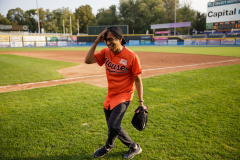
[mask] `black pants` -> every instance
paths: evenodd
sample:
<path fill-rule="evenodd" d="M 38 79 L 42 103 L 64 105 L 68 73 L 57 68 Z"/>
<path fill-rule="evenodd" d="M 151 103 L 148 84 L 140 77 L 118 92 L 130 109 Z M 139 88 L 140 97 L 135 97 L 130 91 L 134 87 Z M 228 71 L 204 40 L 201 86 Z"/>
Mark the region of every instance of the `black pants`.
<path fill-rule="evenodd" d="M 127 109 L 130 104 L 130 101 L 126 101 L 128 102 L 124 102 L 118 105 L 111 110 L 107 110 L 104 108 L 105 115 L 108 127 L 108 138 L 106 143 L 106 147 L 108 148 L 112 148 L 114 147 L 116 138 L 118 137 L 122 143 L 129 147 L 134 147 L 136 144 L 129 136 L 126 132 L 121 125 L 121 122 L 124 115 Z"/>

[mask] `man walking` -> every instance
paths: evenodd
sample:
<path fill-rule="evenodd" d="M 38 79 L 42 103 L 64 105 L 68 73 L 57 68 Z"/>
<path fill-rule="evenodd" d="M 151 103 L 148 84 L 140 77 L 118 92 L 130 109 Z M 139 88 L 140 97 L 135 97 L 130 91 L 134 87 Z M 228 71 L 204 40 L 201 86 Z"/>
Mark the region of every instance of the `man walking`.
<path fill-rule="evenodd" d="M 114 26 L 107 28 L 101 32 L 88 52 L 85 59 L 85 63 L 90 64 L 97 62 L 100 67 L 105 63 L 106 72 L 108 83 L 108 92 L 104 104 L 104 110 L 107 123 L 108 127 L 108 138 L 105 145 L 101 148 L 97 149 L 94 153 L 94 158 L 99 158 L 105 156 L 114 147 L 116 138 L 119 138 L 121 142 L 131 149 L 124 155 L 124 159 L 131 159 L 136 155 L 142 152 L 140 145 L 133 141 L 123 128 L 121 125 L 121 122 L 125 113 L 133 98 L 134 90 L 134 81 L 136 86 L 139 100 L 139 106 L 143 106 L 143 89 L 141 77 L 142 72 L 139 59 L 137 55 L 123 45 L 127 43 L 122 36 L 122 31 L 118 26 Z M 107 46 L 99 52 L 95 54 L 94 53 L 97 46 L 103 39 Z"/>

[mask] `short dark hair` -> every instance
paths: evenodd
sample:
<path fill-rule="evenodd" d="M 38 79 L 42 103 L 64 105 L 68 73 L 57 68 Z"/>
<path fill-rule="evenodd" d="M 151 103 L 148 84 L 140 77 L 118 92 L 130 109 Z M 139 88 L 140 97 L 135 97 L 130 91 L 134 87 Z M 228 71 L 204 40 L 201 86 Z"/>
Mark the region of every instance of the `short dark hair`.
<path fill-rule="evenodd" d="M 104 34 L 104 40 L 108 39 L 107 38 L 108 33 L 111 32 L 117 39 L 121 39 L 122 37 L 122 36 L 115 32 L 110 31 L 110 29 L 108 29 Z"/>
<path fill-rule="evenodd" d="M 103 39 L 106 40 L 107 35 L 110 31 L 117 39 L 121 39 L 122 38 L 121 44 L 123 45 L 126 44 L 126 40 L 123 38 L 122 33 L 122 29 L 117 26 L 113 26 L 108 28 L 106 29 L 108 29 L 105 33 Z"/>

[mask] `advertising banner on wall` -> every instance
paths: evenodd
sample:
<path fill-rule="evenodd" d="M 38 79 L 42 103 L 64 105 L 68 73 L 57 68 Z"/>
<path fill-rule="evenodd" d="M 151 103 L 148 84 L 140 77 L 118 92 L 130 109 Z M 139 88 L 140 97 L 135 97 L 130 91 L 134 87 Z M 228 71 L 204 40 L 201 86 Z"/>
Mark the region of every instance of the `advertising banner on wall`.
<path fill-rule="evenodd" d="M 45 36 L 23 36 L 23 41 L 46 41 L 46 40 Z"/>
<path fill-rule="evenodd" d="M 0 47 L 10 47 L 10 42 L 0 42 Z"/>
<path fill-rule="evenodd" d="M 57 37 L 47 37 L 47 41 L 57 41 Z"/>
<path fill-rule="evenodd" d="M 158 37 L 154 38 L 154 44 L 157 45 L 167 45 L 168 37 Z"/>
<path fill-rule="evenodd" d="M 0 36 L 0 42 L 9 42 L 9 36 Z"/>
<path fill-rule="evenodd" d="M 207 39 L 207 45 L 220 45 L 221 44 L 221 40 L 219 39 Z"/>
<path fill-rule="evenodd" d="M 156 31 L 155 34 L 170 34 L 170 30 L 166 31 Z"/>
<path fill-rule="evenodd" d="M 68 36 L 67 38 L 67 42 L 77 42 L 77 36 Z"/>
<path fill-rule="evenodd" d="M 177 45 L 177 39 L 168 39 L 168 45 Z"/>
<path fill-rule="evenodd" d="M 35 37 L 33 36 L 23 36 L 23 41 L 35 41 Z"/>
<path fill-rule="evenodd" d="M 67 41 L 67 37 L 57 37 L 57 41 Z"/>
<path fill-rule="evenodd" d="M 23 43 L 21 42 L 10 42 L 10 46 L 13 47 L 23 47 Z"/>
<path fill-rule="evenodd" d="M 37 36 L 36 39 L 36 41 L 44 41 L 45 42 L 46 41 L 46 37 L 44 36 Z"/>
<path fill-rule="evenodd" d="M 140 45 L 140 41 L 138 40 L 129 40 L 129 45 Z"/>
<path fill-rule="evenodd" d="M 58 41 L 57 44 L 59 46 L 67 46 L 67 42 L 65 41 Z"/>
<path fill-rule="evenodd" d="M 195 39 L 185 39 L 184 41 L 184 45 L 195 45 Z"/>
<path fill-rule="evenodd" d="M 36 42 L 36 47 L 45 47 L 46 46 L 46 42 Z"/>
<path fill-rule="evenodd" d="M 73 43 L 69 42 L 68 41 L 67 46 L 77 46 L 77 42 L 71 42 Z"/>
<path fill-rule="evenodd" d="M 10 38 L 10 42 L 22 42 L 22 36 L 11 36 Z"/>
<path fill-rule="evenodd" d="M 153 39 L 155 40 L 168 40 L 168 37 L 157 37 L 155 38 Z"/>
<path fill-rule="evenodd" d="M 56 41 L 48 41 L 47 44 L 47 46 L 57 46 L 58 45 Z"/>
<path fill-rule="evenodd" d="M 141 40 L 141 45 L 150 45 L 151 44 L 151 40 Z"/>
<path fill-rule="evenodd" d="M 236 45 L 240 45 L 240 38 L 235 39 L 236 41 Z"/>
<path fill-rule="evenodd" d="M 195 45 L 206 45 L 207 40 L 205 39 L 195 39 Z"/>
<path fill-rule="evenodd" d="M 228 39 L 221 39 L 221 44 L 224 45 L 234 45 L 235 43 L 235 39 L 230 39 L 232 38 Z"/>
<path fill-rule="evenodd" d="M 154 44 L 157 45 L 167 45 L 167 42 L 169 41 L 165 40 L 158 40 L 154 41 Z"/>
<path fill-rule="evenodd" d="M 35 47 L 35 45 L 36 47 L 35 42 L 23 42 L 23 46 L 26 47 Z"/>
<path fill-rule="evenodd" d="M 87 45 L 87 42 L 78 42 L 77 44 L 80 46 L 84 46 Z"/>
<path fill-rule="evenodd" d="M 221 6 L 213 7 L 208 7 L 207 10 L 207 21 L 206 23 L 224 22 L 227 21 L 239 21 L 240 19 L 240 3 L 236 3 L 234 4 L 225 5 Z"/>
<path fill-rule="evenodd" d="M 150 35 L 145 35 L 147 36 L 142 36 L 140 37 L 142 41 L 143 40 L 152 40 L 152 36 Z"/>
<path fill-rule="evenodd" d="M 213 23 L 206 23 L 206 29 L 213 29 Z"/>

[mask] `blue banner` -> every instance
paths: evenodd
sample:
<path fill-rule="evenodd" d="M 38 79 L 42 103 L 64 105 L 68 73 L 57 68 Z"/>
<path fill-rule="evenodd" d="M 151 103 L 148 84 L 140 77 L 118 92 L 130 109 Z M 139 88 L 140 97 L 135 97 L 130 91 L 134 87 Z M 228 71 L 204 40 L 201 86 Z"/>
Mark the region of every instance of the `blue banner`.
<path fill-rule="evenodd" d="M 129 45 L 140 45 L 140 41 L 138 40 L 129 40 Z"/>
<path fill-rule="evenodd" d="M 67 46 L 77 46 L 78 45 L 76 41 L 75 43 L 73 42 L 74 43 L 69 42 L 68 41 Z"/>
<path fill-rule="evenodd" d="M 218 6 L 231 4 L 236 3 L 240 3 L 240 0 L 223 0 L 221 1 L 216 1 L 214 5 L 214 6 Z"/>
<path fill-rule="evenodd" d="M 237 38 L 236 41 L 236 45 L 240 45 L 240 38 Z"/>

